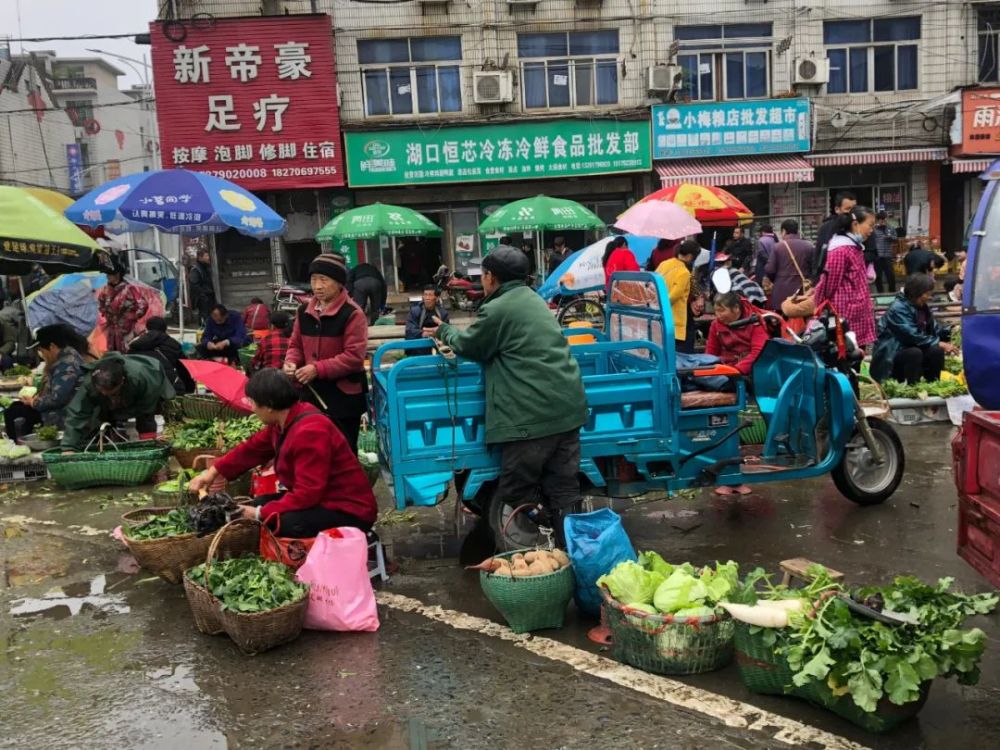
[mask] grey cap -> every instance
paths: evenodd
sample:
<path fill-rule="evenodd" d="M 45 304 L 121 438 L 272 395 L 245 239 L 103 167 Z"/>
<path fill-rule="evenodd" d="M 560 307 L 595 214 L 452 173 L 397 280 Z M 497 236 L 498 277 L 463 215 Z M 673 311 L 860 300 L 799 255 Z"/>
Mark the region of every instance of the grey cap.
<path fill-rule="evenodd" d="M 528 259 L 522 250 L 507 245 L 497 245 L 484 259 L 482 263 L 482 270 L 490 272 L 502 282 L 514 280 L 526 280 L 530 272 L 530 267 Z"/>

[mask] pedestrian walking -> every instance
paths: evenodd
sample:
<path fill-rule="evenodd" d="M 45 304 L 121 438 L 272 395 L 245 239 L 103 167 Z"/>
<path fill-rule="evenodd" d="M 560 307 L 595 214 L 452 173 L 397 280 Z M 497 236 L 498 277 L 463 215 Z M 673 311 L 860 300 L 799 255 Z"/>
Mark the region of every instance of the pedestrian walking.
<path fill-rule="evenodd" d="M 203 326 L 210 316 L 211 310 L 216 302 L 209 251 L 205 248 L 197 251 L 196 260 L 189 273 L 190 304 L 199 313 L 199 323 Z"/>
<path fill-rule="evenodd" d="M 552 529 L 559 547 L 565 544 L 562 519 L 579 505 L 580 430 L 588 415 L 580 368 L 546 303 L 526 285 L 529 267 L 523 253 L 514 247 L 498 246 L 484 260 L 482 282 L 487 295 L 472 326 L 463 332 L 443 322 L 434 335 L 460 355 L 483 363 L 486 381 L 486 443 L 500 448 L 501 466 L 496 498 L 512 507 L 521 506 L 540 489 L 545 511 L 527 514 L 538 524 Z"/>
<path fill-rule="evenodd" d="M 347 271 L 344 258 L 338 254 L 328 253 L 317 256 L 309 265 L 310 281 L 314 297 L 296 313 L 290 342 L 283 370 L 305 388 L 304 397 L 330 416 L 356 454 L 361 417 L 367 406 L 367 378 L 364 365 L 367 352 L 368 327 L 364 312 L 349 296 L 346 289 Z"/>
<path fill-rule="evenodd" d="M 812 279 L 814 275 L 816 251 L 813 245 L 799 236 L 799 223 L 793 219 L 786 219 L 781 226 L 782 239 L 771 252 L 763 273 L 773 284 L 769 308 L 781 314 L 783 301 L 801 290 L 807 280 Z"/>
<path fill-rule="evenodd" d="M 869 256 L 873 256 L 872 260 L 875 271 L 875 281 L 876 289 L 880 294 L 887 288 L 889 292 L 896 292 L 896 284 L 894 267 L 897 238 L 896 230 L 887 224 L 887 214 L 883 211 L 876 213 L 876 223 L 871 235 L 866 243 L 866 247 L 869 251 Z"/>
<path fill-rule="evenodd" d="M 386 303 L 387 295 L 387 285 L 383 275 L 375 265 L 366 262 L 359 264 L 349 271 L 347 284 L 348 292 L 353 300 L 362 310 L 366 312 L 367 320 L 370 325 L 375 323 Z"/>
<path fill-rule="evenodd" d="M 98 308 L 104 320 L 103 332 L 106 338 L 107 350 L 127 353 L 130 342 L 138 335 L 138 323 L 148 312 L 148 302 L 137 287 L 124 279 L 124 269 L 116 257 L 112 262 L 112 267 L 106 272 L 107 284 L 98 292 Z"/>
<path fill-rule="evenodd" d="M 661 263 L 656 270 L 667 286 L 674 328 L 675 346 L 678 351 L 693 352 L 693 338 L 689 338 L 692 329 L 689 324 L 693 265 L 701 249 L 697 242 L 689 240 L 681 243 L 676 250 L 676 256 Z"/>
<path fill-rule="evenodd" d="M 752 265 L 751 279 L 763 286 L 765 277 L 765 269 L 768 261 L 774 249 L 778 243 L 778 239 L 774 231 L 772 226 L 768 224 L 761 227 L 757 243 L 754 252 L 754 259 Z"/>
<path fill-rule="evenodd" d="M 547 276 L 551 276 L 559 266 L 564 261 L 570 256 L 572 252 L 565 243 L 565 239 L 561 236 L 554 237 L 553 247 L 547 254 Z"/>
<path fill-rule="evenodd" d="M 834 235 L 839 216 L 849 212 L 857 205 L 857 198 L 852 192 L 844 190 L 837 193 L 834 200 L 834 207 L 832 213 L 824 220 L 818 232 L 815 246 L 817 254 L 813 282 L 818 281 L 820 276 L 825 270 L 830 241 Z"/>
<path fill-rule="evenodd" d="M 869 291 L 866 264 L 864 258 L 864 243 L 870 235 L 875 225 L 875 215 L 870 209 L 856 205 L 850 212 L 839 214 L 828 248 L 827 266 L 815 289 L 814 296 L 817 307 L 828 301 L 838 315 L 846 320 L 856 336 L 858 345 L 864 347 L 876 341 L 876 334 L 873 299 Z"/>
<path fill-rule="evenodd" d="M 946 354 L 955 354 L 959 350 L 949 342 L 951 330 L 937 323 L 928 305 L 935 286 L 934 278 L 922 273 L 908 278 L 902 290 L 879 321 L 877 342 L 872 352 L 871 376 L 880 382 L 889 377 L 913 385 L 923 379 L 931 382 L 939 379 L 943 368 Z"/>

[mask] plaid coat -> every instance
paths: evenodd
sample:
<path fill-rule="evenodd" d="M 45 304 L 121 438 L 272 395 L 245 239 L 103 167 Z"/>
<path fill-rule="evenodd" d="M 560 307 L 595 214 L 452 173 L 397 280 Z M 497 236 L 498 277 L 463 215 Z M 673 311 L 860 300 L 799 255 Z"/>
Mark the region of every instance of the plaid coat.
<path fill-rule="evenodd" d="M 835 235 L 830 242 L 825 269 L 815 290 L 815 299 L 817 306 L 828 300 L 839 315 L 847 320 L 851 330 L 855 332 L 859 346 L 865 346 L 873 343 L 877 339 L 874 312 L 874 304 L 869 288 L 863 247 L 845 235 Z"/>

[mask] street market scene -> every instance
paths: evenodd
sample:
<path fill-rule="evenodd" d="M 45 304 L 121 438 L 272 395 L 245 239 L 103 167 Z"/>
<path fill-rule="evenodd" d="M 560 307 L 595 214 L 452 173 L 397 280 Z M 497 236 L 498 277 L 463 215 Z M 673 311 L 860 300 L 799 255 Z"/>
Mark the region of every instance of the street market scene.
<path fill-rule="evenodd" d="M 844 750 L 1000 747 L 1000 2 L 737 0 L 138 0 L 128 3 L 10 0 L 0 12 L 0 747 L 108 748 L 796 748 Z"/>

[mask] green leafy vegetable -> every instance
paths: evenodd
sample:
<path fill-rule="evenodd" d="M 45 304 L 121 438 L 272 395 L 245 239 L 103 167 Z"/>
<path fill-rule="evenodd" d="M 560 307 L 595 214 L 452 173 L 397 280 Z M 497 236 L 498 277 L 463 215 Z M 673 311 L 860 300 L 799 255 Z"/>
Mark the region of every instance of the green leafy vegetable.
<path fill-rule="evenodd" d="M 3 374 L 5 377 L 12 378 L 29 376 L 33 374 L 33 370 L 31 368 L 24 365 L 15 365 L 4 371 Z"/>
<path fill-rule="evenodd" d="M 224 420 L 187 420 L 169 428 L 168 435 L 173 447 L 180 450 L 191 450 L 200 448 L 213 449 L 229 449 L 247 440 L 264 427 L 256 416 L 252 415 L 244 418 Z"/>
<path fill-rule="evenodd" d="M 665 579 L 671 575 L 675 567 L 668 563 L 657 553 L 653 551 L 644 551 L 639 553 L 638 558 L 638 562 L 646 569 L 660 574 Z"/>
<path fill-rule="evenodd" d="M 708 594 L 708 590 L 702 581 L 681 568 L 677 568 L 657 589 L 653 599 L 654 606 L 662 613 L 673 613 L 684 609 L 703 605 Z"/>
<path fill-rule="evenodd" d="M 968 393 L 968 388 L 956 380 L 927 382 L 923 380 L 912 386 L 892 379 L 887 379 L 881 383 L 887 398 L 922 400 L 933 397 L 940 398 L 950 398 Z"/>
<path fill-rule="evenodd" d="M 35 432 L 36 437 L 41 441 L 53 441 L 59 439 L 59 431 L 57 427 L 52 425 L 38 428 Z"/>
<path fill-rule="evenodd" d="M 163 514 L 154 516 L 145 522 L 124 528 L 123 532 L 126 538 L 137 541 L 144 541 L 191 533 L 195 530 L 189 524 L 187 510 L 177 508 Z"/>
<path fill-rule="evenodd" d="M 961 357 L 953 356 L 949 356 L 945 358 L 945 370 L 954 375 L 960 375 L 964 370 L 964 364 Z"/>
<path fill-rule="evenodd" d="M 600 577 L 597 581 L 597 585 L 605 585 L 616 600 L 628 606 L 640 604 L 652 605 L 654 595 L 658 587 L 664 580 L 663 576 L 658 573 L 647 570 L 640 564 L 632 561 L 623 561 L 614 567 L 611 572 Z"/>
<path fill-rule="evenodd" d="M 208 583 L 206 582 L 205 565 L 200 565 L 188 571 L 187 575 L 195 582 L 209 589 L 213 595 L 221 601 L 224 608 L 243 613 L 251 613 L 271 610 L 296 602 L 308 593 L 308 586 L 295 581 L 293 572 L 286 566 L 277 562 L 264 560 L 256 555 L 217 561 L 211 564 Z"/>

